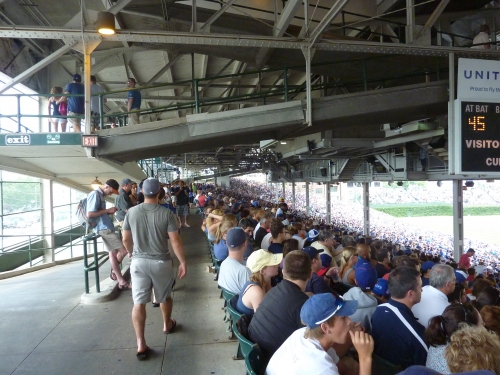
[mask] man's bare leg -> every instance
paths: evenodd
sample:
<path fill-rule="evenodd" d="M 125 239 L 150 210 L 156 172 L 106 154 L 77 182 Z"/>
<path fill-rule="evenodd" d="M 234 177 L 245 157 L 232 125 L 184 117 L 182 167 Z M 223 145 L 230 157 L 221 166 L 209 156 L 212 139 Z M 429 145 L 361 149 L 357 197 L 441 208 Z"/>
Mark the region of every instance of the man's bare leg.
<path fill-rule="evenodd" d="M 144 332 L 145 331 L 146 309 L 144 304 L 134 304 L 132 312 L 132 320 L 137 340 L 138 352 L 144 352 L 147 348 Z"/>
<path fill-rule="evenodd" d="M 160 307 L 162 314 L 164 322 L 163 332 L 164 331 L 165 332 L 169 331 L 172 327 L 173 326 L 173 322 L 171 320 L 171 316 L 173 305 L 173 301 L 171 297 L 168 297 L 164 303 L 160 303 Z"/>
<path fill-rule="evenodd" d="M 119 285 L 123 285 L 127 283 L 127 281 L 123 278 L 119 264 L 121 264 L 120 263 L 117 258 L 118 254 L 118 251 L 113 251 L 109 253 L 109 258 L 111 266 L 112 269 L 116 276 L 117 280 L 119 283 Z"/>

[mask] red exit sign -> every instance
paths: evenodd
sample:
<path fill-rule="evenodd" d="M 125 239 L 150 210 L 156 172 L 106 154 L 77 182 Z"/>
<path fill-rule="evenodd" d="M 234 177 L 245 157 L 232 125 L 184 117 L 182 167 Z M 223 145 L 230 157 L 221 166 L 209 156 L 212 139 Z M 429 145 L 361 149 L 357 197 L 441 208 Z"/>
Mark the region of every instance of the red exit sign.
<path fill-rule="evenodd" d="M 98 136 L 96 135 L 82 135 L 82 146 L 85 147 L 98 147 Z"/>

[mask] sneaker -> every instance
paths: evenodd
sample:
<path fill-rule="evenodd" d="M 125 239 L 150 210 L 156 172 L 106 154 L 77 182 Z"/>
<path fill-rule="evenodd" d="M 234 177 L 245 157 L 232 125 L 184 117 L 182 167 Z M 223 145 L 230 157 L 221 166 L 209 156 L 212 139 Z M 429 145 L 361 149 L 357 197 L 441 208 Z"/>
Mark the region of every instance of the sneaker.
<path fill-rule="evenodd" d="M 190 227 L 190 225 L 186 224 L 183 225 L 186 227 Z"/>

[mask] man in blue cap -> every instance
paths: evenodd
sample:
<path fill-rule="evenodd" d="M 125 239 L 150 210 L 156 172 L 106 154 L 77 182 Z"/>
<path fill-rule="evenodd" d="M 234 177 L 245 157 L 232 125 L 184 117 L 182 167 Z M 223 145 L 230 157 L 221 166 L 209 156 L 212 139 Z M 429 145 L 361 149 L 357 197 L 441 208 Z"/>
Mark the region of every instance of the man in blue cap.
<path fill-rule="evenodd" d="M 68 94 L 79 95 L 66 97 L 61 98 L 58 102 L 67 100 L 68 106 L 68 116 L 84 116 L 85 109 L 84 87 L 81 83 L 81 78 L 80 74 L 73 74 L 73 81 L 66 86 L 64 94 Z M 69 117 L 70 126 L 72 126 L 74 132 L 81 132 L 81 123 L 82 119 L 81 117 L 75 118 Z"/>
<path fill-rule="evenodd" d="M 370 375 L 372 363 L 371 355 L 374 348 L 374 343 L 371 336 L 359 330 L 355 331 L 352 330 L 353 325 L 348 316 L 354 314 L 357 308 L 357 301 L 345 301 L 340 297 L 335 297 L 329 293 L 313 295 L 303 305 L 299 316 L 306 326 L 295 331 L 273 355 L 266 370 L 266 375 L 287 375 L 291 374 L 300 375 L 326 374 L 337 375 L 346 371 L 348 367 L 340 361 L 333 347 L 344 344 L 351 339 L 359 355 L 360 375 Z"/>

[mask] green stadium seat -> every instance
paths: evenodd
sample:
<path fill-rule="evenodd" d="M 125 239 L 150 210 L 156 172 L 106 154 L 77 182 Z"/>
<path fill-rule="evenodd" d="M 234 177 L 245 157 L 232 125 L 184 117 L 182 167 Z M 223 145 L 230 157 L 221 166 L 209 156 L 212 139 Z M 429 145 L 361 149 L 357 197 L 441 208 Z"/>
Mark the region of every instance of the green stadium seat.
<path fill-rule="evenodd" d="M 394 375 L 404 370 L 401 366 L 388 361 L 374 353 L 372 355 L 372 375 Z"/>
<path fill-rule="evenodd" d="M 245 358 L 245 363 L 248 375 L 264 375 L 267 366 L 267 362 L 264 357 L 259 347 L 253 347 Z"/>

